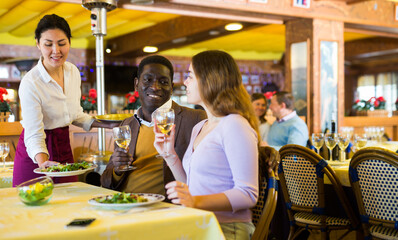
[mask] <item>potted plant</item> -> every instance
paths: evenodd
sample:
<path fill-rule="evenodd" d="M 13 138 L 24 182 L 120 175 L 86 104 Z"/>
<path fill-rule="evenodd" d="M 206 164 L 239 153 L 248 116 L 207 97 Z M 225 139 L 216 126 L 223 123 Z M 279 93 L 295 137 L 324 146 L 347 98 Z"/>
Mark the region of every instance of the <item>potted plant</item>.
<path fill-rule="evenodd" d="M 8 95 L 7 89 L 0 87 L 0 122 L 5 122 L 8 120 L 9 116 L 10 112 L 11 114 L 11 109 L 9 104 L 9 100 L 4 99 L 4 95 Z"/>
<path fill-rule="evenodd" d="M 134 113 L 134 111 L 138 109 L 141 105 L 139 98 L 139 94 L 138 91 L 133 91 L 135 92 L 130 92 L 125 95 L 126 100 L 127 104 L 123 109 L 123 113 Z"/>
<path fill-rule="evenodd" d="M 97 93 L 95 89 L 91 89 L 89 90 L 89 94 L 88 96 L 84 95 L 82 95 L 81 100 L 80 102 L 84 112 L 96 115 L 97 107 Z"/>

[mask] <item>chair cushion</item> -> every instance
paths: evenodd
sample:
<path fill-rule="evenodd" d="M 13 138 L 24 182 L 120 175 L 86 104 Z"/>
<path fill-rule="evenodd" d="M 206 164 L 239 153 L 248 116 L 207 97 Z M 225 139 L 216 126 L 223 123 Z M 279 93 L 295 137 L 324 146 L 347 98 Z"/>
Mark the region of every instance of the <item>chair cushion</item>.
<path fill-rule="evenodd" d="M 303 224 L 321 225 L 321 216 L 316 214 L 304 212 L 299 212 L 294 215 L 294 218 L 296 222 L 305 223 Z M 348 219 L 342 218 L 326 216 L 326 223 L 327 225 L 340 226 L 345 226 L 350 224 L 350 222 Z"/>
<path fill-rule="evenodd" d="M 371 226 L 370 228 L 370 232 L 372 236 L 383 239 L 393 240 L 394 239 L 398 239 L 398 231 L 394 229 L 380 226 Z"/>

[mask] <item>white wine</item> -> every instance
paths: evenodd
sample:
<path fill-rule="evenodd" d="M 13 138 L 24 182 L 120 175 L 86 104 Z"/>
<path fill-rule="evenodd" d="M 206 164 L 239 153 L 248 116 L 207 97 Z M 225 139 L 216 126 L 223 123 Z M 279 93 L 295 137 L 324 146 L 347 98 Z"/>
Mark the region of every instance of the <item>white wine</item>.
<path fill-rule="evenodd" d="M 341 149 L 345 150 L 348 146 L 349 145 L 349 141 L 341 141 L 341 139 L 338 143 L 338 145 L 340 148 Z"/>
<path fill-rule="evenodd" d="M 326 140 L 326 142 L 325 142 L 327 147 L 330 149 L 332 149 L 336 146 L 337 142 L 336 140 Z"/>
<path fill-rule="evenodd" d="M 323 140 L 313 141 L 313 145 L 316 149 L 320 149 L 323 145 L 324 144 L 324 140 L 322 139 Z"/>
<path fill-rule="evenodd" d="M 367 142 L 367 140 L 358 140 L 355 142 L 355 146 L 358 148 L 362 148 L 365 147 L 365 146 Z"/>
<path fill-rule="evenodd" d="M 116 139 L 115 141 L 116 143 L 120 148 L 127 149 L 129 145 L 131 140 L 130 139 L 126 139 L 120 138 L 122 139 Z"/>
<path fill-rule="evenodd" d="M 157 126 L 160 131 L 164 134 L 168 134 L 170 131 L 173 125 L 173 123 L 169 123 L 163 124 L 158 123 Z"/>

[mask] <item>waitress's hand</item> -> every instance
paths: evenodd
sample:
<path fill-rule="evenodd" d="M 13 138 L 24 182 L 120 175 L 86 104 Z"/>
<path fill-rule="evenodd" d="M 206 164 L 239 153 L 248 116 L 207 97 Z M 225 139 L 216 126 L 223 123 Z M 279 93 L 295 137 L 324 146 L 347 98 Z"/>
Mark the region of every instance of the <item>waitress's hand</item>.
<path fill-rule="evenodd" d="M 39 166 L 39 167 L 43 169 L 54 165 L 58 165 L 59 163 L 54 161 L 50 161 L 48 160 L 49 158 L 47 154 L 45 153 L 38 153 L 37 155 L 36 153 L 35 159 Z"/>
<path fill-rule="evenodd" d="M 155 121 L 154 131 L 155 135 L 154 146 L 159 154 L 163 155 L 167 152 L 171 155 L 173 155 L 177 156 L 174 147 L 175 129 L 175 125 L 173 125 L 169 133 L 170 134 L 163 134 L 157 127 Z"/>
<path fill-rule="evenodd" d="M 188 207 L 195 207 L 195 197 L 190 194 L 189 190 L 187 185 L 181 182 L 177 181 L 174 181 L 169 183 L 165 186 L 168 199 L 170 199 L 172 203 L 179 204 Z"/>
<path fill-rule="evenodd" d="M 124 149 L 117 147 L 112 155 L 112 161 L 114 166 L 114 170 L 117 175 L 120 175 L 124 172 L 118 170 L 120 166 L 130 165 L 133 160 L 132 156 Z"/>

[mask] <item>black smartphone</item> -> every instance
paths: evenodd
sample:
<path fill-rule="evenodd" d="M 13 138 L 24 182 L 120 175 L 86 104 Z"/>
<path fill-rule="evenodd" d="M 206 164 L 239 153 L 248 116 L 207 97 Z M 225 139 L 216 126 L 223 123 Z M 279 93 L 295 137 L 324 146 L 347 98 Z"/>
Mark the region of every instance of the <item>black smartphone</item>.
<path fill-rule="evenodd" d="M 95 219 L 96 218 L 84 218 L 82 219 L 75 219 L 71 221 L 71 222 L 66 225 L 66 228 L 75 227 L 85 227 L 92 223 Z"/>

